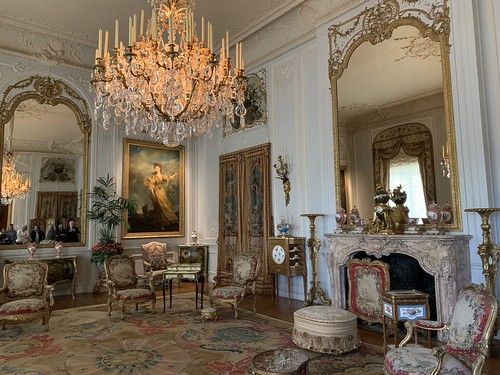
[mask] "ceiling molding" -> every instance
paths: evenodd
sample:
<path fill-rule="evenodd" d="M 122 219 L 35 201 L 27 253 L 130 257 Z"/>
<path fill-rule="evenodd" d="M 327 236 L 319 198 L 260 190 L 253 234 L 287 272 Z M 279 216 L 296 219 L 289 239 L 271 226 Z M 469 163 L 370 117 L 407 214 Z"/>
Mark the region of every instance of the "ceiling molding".
<path fill-rule="evenodd" d="M 40 23 L 6 14 L 0 13 L 0 17 L 1 19 L 0 24 L 23 29 L 39 34 L 44 34 L 51 37 L 55 37 L 90 47 L 95 48 L 95 41 L 92 41 L 88 35 L 84 35 L 65 30 L 61 28 L 58 28 L 48 24 Z"/>
<path fill-rule="evenodd" d="M 34 30 L 31 28 L 26 28 L 22 25 L 1 22 L 0 25 L 0 49 L 8 53 L 19 56 L 25 56 L 47 65 L 59 65 L 89 70 L 93 61 L 93 48 L 73 40 L 60 38 L 52 33 L 46 33 L 45 30 Z"/>
<path fill-rule="evenodd" d="M 291 10 L 301 4 L 308 0 L 290 0 L 280 6 L 268 12 L 253 22 L 246 28 L 241 31 L 236 33 L 232 39 L 231 37 L 231 44 L 234 45 L 235 43 L 245 39 L 260 30 Z"/>

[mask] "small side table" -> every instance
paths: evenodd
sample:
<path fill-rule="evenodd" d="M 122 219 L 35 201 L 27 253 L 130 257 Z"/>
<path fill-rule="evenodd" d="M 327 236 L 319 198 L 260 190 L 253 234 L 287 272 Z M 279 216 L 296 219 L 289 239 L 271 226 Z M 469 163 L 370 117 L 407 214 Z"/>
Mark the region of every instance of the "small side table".
<path fill-rule="evenodd" d="M 269 350 L 256 355 L 252 360 L 252 365 L 250 374 L 255 375 L 281 375 L 285 374 L 290 375 L 306 375 L 308 372 L 308 365 L 309 357 L 301 350 L 292 348 Z"/>
<path fill-rule="evenodd" d="M 198 301 L 199 283 L 201 283 L 201 308 L 203 309 L 204 286 L 205 278 L 203 274 L 202 265 L 198 263 L 183 264 L 178 263 L 174 264 L 170 264 L 167 269 L 163 273 L 162 287 L 163 297 L 163 312 L 165 312 L 166 306 L 166 284 L 168 284 L 169 292 L 169 308 L 172 308 L 172 280 L 177 278 L 194 280 L 196 284 L 195 297 L 195 309 L 198 310 Z"/>
<path fill-rule="evenodd" d="M 399 343 L 397 322 L 399 321 L 429 319 L 430 314 L 429 301 L 429 296 L 428 294 L 412 289 L 414 290 L 391 290 L 382 292 L 383 308 L 383 336 L 384 340 L 383 344 L 385 353 L 387 350 L 387 342 L 388 336 L 387 323 L 386 319 L 390 319 L 394 333 L 394 346 L 397 347 Z M 428 340 L 430 343 L 430 332 L 428 332 Z"/>

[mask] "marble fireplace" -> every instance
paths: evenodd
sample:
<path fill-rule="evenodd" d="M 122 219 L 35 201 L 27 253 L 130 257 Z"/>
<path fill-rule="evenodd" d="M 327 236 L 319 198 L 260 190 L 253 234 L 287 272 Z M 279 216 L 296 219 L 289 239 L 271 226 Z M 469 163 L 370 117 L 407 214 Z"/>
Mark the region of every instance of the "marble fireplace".
<path fill-rule="evenodd" d="M 332 301 L 334 306 L 347 309 L 345 291 L 347 281 L 345 277 L 344 269 L 347 262 L 355 253 L 364 252 L 368 255 L 372 255 L 378 258 L 395 254 L 404 254 L 417 260 L 424 271 L 434 277 L 437 320 L 444 322 L 449 322 L 452 316 L 455 303 L 459 290 L 471 282 L 470 260 L 469 253 L 469 242 L 471 235 L 377 235 L 346 233 L 336 233 L 332 234 L 325 234 L 328 244 L 328 257 L 331 287 L 333 292 Z"/>

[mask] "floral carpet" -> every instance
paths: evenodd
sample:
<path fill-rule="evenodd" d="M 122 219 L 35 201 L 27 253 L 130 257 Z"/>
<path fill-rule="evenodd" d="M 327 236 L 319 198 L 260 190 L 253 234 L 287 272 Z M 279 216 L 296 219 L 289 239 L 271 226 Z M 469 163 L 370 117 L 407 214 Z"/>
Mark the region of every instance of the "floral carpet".
<path fill-rule="evenodd" d="M 173 308 L 165 313 L 152 313 L 149 306 L 140 307 L 139 312 L 129 311 L 121 321 L 119 311 L 113 311 L 111 318 L 107 317 L 106 306 L 100 305 L 54 311 L 50 321 L 50 331 L 46 332 L 40 321 L 16 325 L 7 325 L 6 331 L 0 331 L 0 374 L 50 375 L 57 374 L 145 374 L 181 374 L 185 375 L 218 374 L 248 374 L 252 359 L 256 354 L 265 350 L 287 347 L 295 347 L 291 339 L 291 324 L 242 311 L 240 319 L 234 320 L 229 310 L 222 310 L 218 321 L 202 322 L 198 314 L 193 309 L 194 295 L 185 294 L 174 297 Z M 311 374 L 331 374 L 335 373 L 371 375 L 382 374 L 382 354 L 365 348 L 343 356 L 320 356 L 311 352 L 306 353 L 312 357 L 309 366 Z"/>

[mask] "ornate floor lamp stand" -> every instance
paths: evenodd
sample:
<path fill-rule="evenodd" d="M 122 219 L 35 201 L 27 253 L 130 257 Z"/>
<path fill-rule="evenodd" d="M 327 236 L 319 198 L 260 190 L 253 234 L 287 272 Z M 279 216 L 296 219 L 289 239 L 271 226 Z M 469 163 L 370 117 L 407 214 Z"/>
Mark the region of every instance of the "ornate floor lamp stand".
<path fill-rule="evenodd" d="M 464 210 L 467 212 L 475 212 L 479 214 L 482 221 L 481 226 L 483 238 L 483 242 L 478 247 L 478 253 L 481 259 L 486 288 L 496 297 L 496 275 L 500 258 L 500 246 L 496 246 L 492 243 L 491 236 L 491 226 L 489 220 L 491 214 L 495 212 L 499 212 L 500 208 L 472 208 Z M 497 316 L 494 337 L 500 326 L 499 316 Z"/>
<path fill-rule="evenodd" d="M 319 250 L 321 245 L 321 241 L 316 238 L 315 231 L 315 221 L 316 217 L 321 217 L 325 214 L 302 214 L 299 216 L 307 217 L 310 221 L 310 237 L 307 241 L 307 245 L 309 248 L 309 254 L 311 263 L 312 275 L 311 286 L 307 293 L 307 297 L 305 302 L 305 306 L 309 306 L 313 304 L 316 299 L 320 299 L 321 302 L 326 305 L 331 305 L 331 299 L 326 298 L 324 290 L 319 286 L 320 282 L 317 280 L 317 274 L 316 270 L 317 260 L 319 254 Z"/>

